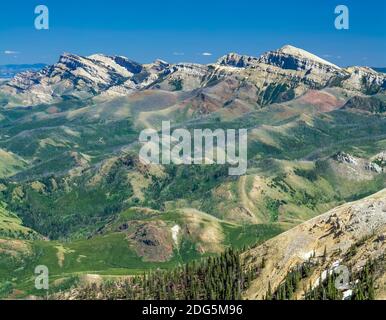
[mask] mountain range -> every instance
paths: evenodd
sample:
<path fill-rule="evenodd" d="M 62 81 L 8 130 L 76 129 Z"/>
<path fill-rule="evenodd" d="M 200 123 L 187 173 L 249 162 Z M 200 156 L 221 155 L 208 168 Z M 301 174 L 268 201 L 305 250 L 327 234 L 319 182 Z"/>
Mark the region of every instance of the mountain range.
<path fill-rule="evenodd" d="M 215 81 L 222 82 L 222 80 L 233 81 L 235 85 L 250 85 L 260 92 L 254 98 L 260 99 L 260 104 L 284 101 L 302 94 L 309 89 L 319 89 L 338 86 L 346 89 L 359 91 L 363 93 L 374 94 L 386 87 L 386 75 L 365 67 L 357 67 L 341 68 L 301 49 L 286 45 L 278 50 L 265 53 L 258 58 L 232 53 L 222 57 L 215 64 L 203 65 L 188 63 L 170 64 L 161 60 L 157 60 L 153 63 L 143 65 L 121 56 L 109 56 L 98 54 L 85 57 L 64 53 L 56 64 L 48 66 L 37 72 L 30 71 L 19 74 L 10 81 L 2 86 L 1 92 L 5 97 L 10 96 L 11 100 L 7 105 L 11 106 L 16 103 L 20 105 L 34 105 L 40 103 L 50 103 L 59 101 L 63 96 L 72 95 L 84 98 L 100 94 L 107 96 L 124 96 L 132 92 L 147 89 L 158 89 L 170 91 L 190 91 L 195 89 L 204 88 Z M 273 97 L 263 96 L 267 89 L 274 93 Z"/>
<path fill-rule="evenodd" d="M 12 78 L 18 73 L 19 73 L 27 71 L 38 71 L 46 66 L 46 64 L 40 63 L 36 64 L 14 64 L 0 65 L 0 79 L 8 79 Z"/>
<path fill-rule="evenodd" d="M 74 298 L 90 283 L 102 284 L 105 279 L 125 279 L 153 269 L 172 270 L 182 264 L 220 256 L 229 249 L 239 250 L 240 260 L 249 280 L 240 297 L 255 299 L 280 296 L 289 274 L 306 262 L 312 265 L 312 271 L 301 281 L 314 283 L 319 275 L 339 260 L 352 267 L 357 281 L 362 281 L 361 267 L 380 258 L 384 247 L 386 166 L 386 74 L 367 67 L 339 67 L 304 50 L 288 45 L 257 57 L 230 53 L 207 65 L 188 63 L 171 64 L 161 60 L 144 65 L 124 57 L 96 54 L 86 57 L 65 52 L 56 63 L 38 70 L 21 72 L 0 84 L 0 296 L 10 298 L 38 297 L 46 294 L 34 288 L 34 266 L 44 264 L 50 269 L 50 293 L 71 292 L 59 298 Z M 228 176 L 227 165 L 146 165 L 139 161 L 139 132 L 146 128 L 160 129 L 162 120 L 171 121 L 173 128 L 248 129 L 248 171 L 239 177 Z M 373 282 L 376 297 L 384 297 L 384 270 L 377 267 Z M 323 290 L 322 284 L 316 284 L 310 289 L 301 287 L 291 291 L 291 296 L 301 299 L 316 295 L 315 290 Z M 346 298 L 358 297 L 354 284 L 352 291 L 344 293 Z M 314 257 L 300 258 L 312 251 L 317 253 Z M 349 246 L 359 246 L 354 255 Z M 343 292 L 333 294 L 342 299 Z"/>

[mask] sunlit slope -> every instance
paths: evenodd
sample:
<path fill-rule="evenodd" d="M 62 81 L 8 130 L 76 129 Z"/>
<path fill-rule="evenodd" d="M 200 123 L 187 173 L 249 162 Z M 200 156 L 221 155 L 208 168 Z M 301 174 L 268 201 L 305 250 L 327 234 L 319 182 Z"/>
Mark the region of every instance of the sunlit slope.
<path fill-rule="evenodd" d="M 377 272 L 373 273 L 375 296 L 381 298 L 385 290 L 384 276 L 385 270 L 384 258 L 385 248 L 386 217 L 385 213 L 386 197 L 386 190 L 382 191 L 358 201 L 344 204 L 325 213 L 273 238 L 261 245 L 246 251 L 243 255 L 246 268 L 257 267 L 258 271 L 244 297 L 250 299 L 261 299 L 267 295 L 270 286 L 272 294 L 283 283 L 285 278 L 294 268 L 307 262 L 312 266 L 308 274 L 302 276 L 293 295 L 293 299 L 304 299 L 304 288 L 316 287 L 322 274 L 326 274 L 326 270 L 332 270 L 338 266 L 346 266 L 353 278 L 363 267 L 369 261 L 379 261 L 380 265 Z"/>
<path fill-rule="evenodd" d="M 281 228 L 272 224 L 251 226 L 244 226 L 225 222 L 203 213 L 190 209 L 184 209 L 162 213 L 158 211 L 144 208 L 133 208 L 119 214 L 117 218 L 112 221 L 90 238 L 65 242 L 41 240 L 30 241 L 20 240 L 0 239 L 0 288 L 4 289 L 2 296 L 14 295 L 21 297 L 31 294 L 41 295 L 45 293 L 34 289 L 34 276 L 33 271 L 36 265 L 44 265 L 48 267 L 50 272 L 50 292 L 66 289 L 76 281 L 94 281 L 98 279 L 139 274 L 148 269 L 169 268 L 201 257 L 219 253 L 229 246 L 233 246 L 237 248 L 263 241 L 282 232 Z"/>

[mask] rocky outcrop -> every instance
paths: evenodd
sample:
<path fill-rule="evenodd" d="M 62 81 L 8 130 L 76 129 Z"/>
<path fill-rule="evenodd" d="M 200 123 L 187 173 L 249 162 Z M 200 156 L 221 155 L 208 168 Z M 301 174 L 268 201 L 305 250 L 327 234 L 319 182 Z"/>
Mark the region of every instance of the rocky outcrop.
<path fill-rule="evenodd" d="M 226 55 L 217 60 L 217 64 L 223 66 L 228 66 L 240 68 L 244 68 L 258 65 L 259 61 L 259 59 L 255 57 L 244 55 L 240 55 L 236 53 L 230 53 Z"/>
<path fill-rule="evenodd" d="M 316 283 L 320 275 L 326 270 L 338 265 L 350 265 L 353 273 L 360 270 L 369 259 L 376 259 L 382 256 L 386 249 L 385 235 L 386 231 L 386 189 L 366 198 L 352 203 L 348 203 L 331 210 L 269 240 L 263 244 L 247 251 L 243 256 L 246 266 L 250 268 L 258 267 L 259 272 L 244 296 L 249 299 L 261 299 L 267 292 L 269 285 L 274 291 L 283 280 L 288 272 L 298 265 L 312 258 L 319 261 L 318 266 L 306 280 L 305 285 Z M 302 299 L 303 290 L 299 290 L 296 297 Z M 260 266 L 264 259 L 264 267 Z"/>
<path fill-rule="evenodd" d="M 358 162 L 354 157 L 347 153 L 343 152 L 339 152 L 333 157 L 339 162 L 344 163 L 348 163 L 356 165 Z"/>
<path fill-rule="evenodd" d="M 332 158 L 333 161 L 330 161 L 331 169 L 339 176 L 345 179 L 354 180 L 358 181 L 371 179 L 375 176 L 383 172 L 381 165 L 375 161 L 356 157 L 344 152 L 337 152 Z"/>

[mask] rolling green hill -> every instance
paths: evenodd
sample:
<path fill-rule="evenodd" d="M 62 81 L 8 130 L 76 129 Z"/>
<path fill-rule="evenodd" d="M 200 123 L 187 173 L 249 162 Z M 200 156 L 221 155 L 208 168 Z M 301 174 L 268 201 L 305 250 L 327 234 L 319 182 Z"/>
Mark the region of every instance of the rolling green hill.
<path fill-rule="evenodd" d="M 38 239 L 40 236 L 36 232 L 31 229 L 27 227 L 23 226 L 22 221 L 17 215 L 7 210 L 6 204 L 0 201 L 0 238 L 28 239 Z"/>

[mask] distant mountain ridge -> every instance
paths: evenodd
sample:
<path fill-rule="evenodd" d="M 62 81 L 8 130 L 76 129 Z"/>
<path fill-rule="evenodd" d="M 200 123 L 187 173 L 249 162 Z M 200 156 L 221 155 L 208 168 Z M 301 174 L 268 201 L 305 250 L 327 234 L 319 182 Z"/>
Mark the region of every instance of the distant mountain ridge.
<path fill-rule="evenodd" d="M 101 54 L 96 54 L 86 57 L 65 53 L 60 57 L 58 62 L 39 71 L 28 71 L 17 74 L 14 78 L 0 87 L 0 95 L 5 97 L 7 106 L 20 105 L 35 105 L 41 103 L 49 103 L 60 100 L 62 96 L 90 97 L 101 94 L 111 96 L 123 96 L 135 91 L 147 89 L 159 89 L 169 91 L 187 91 L 209 87 L 215 82 L 232 79 L 239 87 L 241 83 L 248 84 L 256 88 L 258 95 L 257 99 L 261 105 L 290 99 L 300 95 L 309 89 L 321 89 L 327 87 L 340 87 L 361 92 L 367 94 L 374 94 L 386 89 L 386 75 L 366 67 L 355 67 L 341 68 L 302 49 L 287 45 L 277 50 L 267 52 L 259 57 L 255 57 L 231 53 L 220 58 L 216 63 L 205 65 L 190 63 L 183 63 L 171 64 L 161 60 L 148 64 L 141 64 L 121 56 L 109 56 Z"/>
<path fill-rule="evenodd" d="M 378 72 L 385 73 L 386 73 L 386 68 L 374 67 L 372 67 L 372 69 Z"/>
<path fill-rule="evenodd" d="M 35 64 L 12 64 L 0 65 L 0 79 L 8 79 L 12 78 L 18 73 L 28 71 L 38 71 L 42 69 L 47 65 L 43 63 L 37 63 Z"/>

